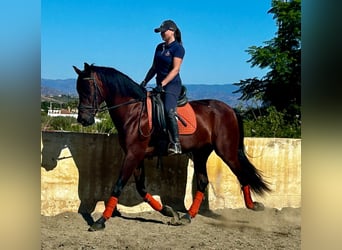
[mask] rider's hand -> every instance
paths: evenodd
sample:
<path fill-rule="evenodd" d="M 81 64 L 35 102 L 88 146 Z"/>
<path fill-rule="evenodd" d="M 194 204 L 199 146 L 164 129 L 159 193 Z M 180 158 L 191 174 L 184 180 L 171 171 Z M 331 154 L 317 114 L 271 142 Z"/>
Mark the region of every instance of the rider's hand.
<path fill-rule="evenodd" d="M 160 93 L 164 92 L 164 90 L 162 86 L 160 85 L 158 85 L 154 88 L 155 92 Z"/>

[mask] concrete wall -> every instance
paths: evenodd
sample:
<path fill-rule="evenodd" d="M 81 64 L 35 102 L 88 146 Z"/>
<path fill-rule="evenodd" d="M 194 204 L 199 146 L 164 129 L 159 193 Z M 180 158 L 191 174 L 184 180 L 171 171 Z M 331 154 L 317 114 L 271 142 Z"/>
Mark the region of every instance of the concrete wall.
<path fill-rule="evenodd" d="M 66 211 L 83 212 L 104 211 L 104 202 L 109 196 L 113 185 L 116 179 L 123 158 L 123 154 L 118 144 L 117 135 L 97 134 L 87 134 L 71 132 L 42 132 L 41 197 L 41 215 L 54 215 Z M 262 197 L 256 196 L 255 200 L 263 202 L 265 206 L 278 208 L 287 207 L 301 207 L 301 139 L 260 138 L 245 138 L 245 146 L 250 160 L 257 168 L 261 170 L 266 180 L 270 182 L 273 192 Z M 193 168 L 192 161 L 185 156 L 163 157 L 163 168 L 157 168 L 157 162 L 155 158 L 151 160 L 145 160 L 146 178 L 146 186 L 148 191 L 158 199 L 182 212 L 191 205 L 193 189 Z M 213 152 L 208 159 L 207 166 L 210 183 L 202 209 L 235 208 L 244 207 L 243 199 L 237 179 L 223 161 Z M 137 212 L 152 210 L 149 206 L 142 202 L 135 189 L 135 184 L 132 177 L 126 186 L 119 200 L 119 210 L 126 212 Z"/>

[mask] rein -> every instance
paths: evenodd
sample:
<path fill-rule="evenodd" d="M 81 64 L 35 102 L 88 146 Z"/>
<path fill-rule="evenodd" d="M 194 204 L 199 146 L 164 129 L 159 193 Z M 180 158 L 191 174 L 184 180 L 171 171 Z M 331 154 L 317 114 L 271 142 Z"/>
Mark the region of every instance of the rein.
<path fill-rule="evenodd" d="M 142 99 L 136 99 L 125 102 L 117 105 L 111 106 L 110 107 L 104 106 L 100 108 L 97 109 L 98 112 L 103 112 L 109 110 L 118 108 L 125 105 L 133 104 L 139 102 L 143 102 L 145 98 L 140 98 Z"/>

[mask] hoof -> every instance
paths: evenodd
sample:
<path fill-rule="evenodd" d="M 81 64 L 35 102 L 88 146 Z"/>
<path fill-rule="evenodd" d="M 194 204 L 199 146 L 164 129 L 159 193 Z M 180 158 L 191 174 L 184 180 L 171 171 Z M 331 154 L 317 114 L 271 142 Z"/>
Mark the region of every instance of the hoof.
<path fill-rule="evenodd" d="M 187 214 L 183 215 L 180 219 L 176 220 L 175 218 L 171 219 L 171 222 L 169 222 L 169 225 L 178 226 L 182 226 L 187 225 L 191 223 L 191 218 L 189 214 Z"/>
<path fill-rule="evenodd" d="M 121 217 L 121 212 L 119 211 L 118 210 L 116 207 L 111 216 L 112 217 Z"/>
<path fill-rule="evenodd" d="M 180 220 L 184 226 L 185 225 L 192 223 L 191 222 L 191 216 L 187 213 L 183 215 Z"/>
<path fill-rule="evenodd" d="M 106 220 L 102 217 L 96 221 L 88 230 L 90 232 L 99 231 L 104 229 L 105 227 L 105 222 Z"/>
<path fill-rule="evenodd" d="M 177 226 L 182 225 L 181 221 L 180 221 L 179 217 L 175 218 L 177 217 L 173 217 L 169 223 L 168 221 L 168 225 Z"/>
<path fill-rule="evenodd" d="M 169 217 L 178 218 L 179 218 L 178 213 L 175 212 L 172 208 L 172 207 L 165 205 L 160 212 L 162 214 L 165 216 Z"/>
<path fill-rule="evenodd" d="M 259 202 L 253 202 L 254 205 L 253 208 L 248 208 L 254 211 L 263 211 L 265 208 L 263 204 Z"/>

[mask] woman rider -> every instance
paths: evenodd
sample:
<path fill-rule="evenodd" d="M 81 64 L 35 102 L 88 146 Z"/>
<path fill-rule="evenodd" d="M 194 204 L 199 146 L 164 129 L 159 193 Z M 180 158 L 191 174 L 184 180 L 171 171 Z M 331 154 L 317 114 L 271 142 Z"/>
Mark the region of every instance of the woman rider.
<path fill-rule="evenodd" d="M 181 91 L 182 83 L 179 73 L 185 52 L 183 45 L 182 47 L 181 32 L 173 20 L 166 20 L 157 28 L 153 30 L 157 33 L 161 32 L 161 37 L 164 42 L 158 44 L 155 50 L 154 57 L 152 65 L 141 84 L 144 87 L 156 74 L 156 79 L 157 89 L 164 94 L 163 99 L 168 125 L 168 129 L 170 133 L 170 143 L 168 149 L 168 154 L 170 155 L 182 153 L 179 139 L 178 128 L 176 117 L 176 113 L 177 101 Z"/>

